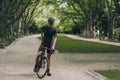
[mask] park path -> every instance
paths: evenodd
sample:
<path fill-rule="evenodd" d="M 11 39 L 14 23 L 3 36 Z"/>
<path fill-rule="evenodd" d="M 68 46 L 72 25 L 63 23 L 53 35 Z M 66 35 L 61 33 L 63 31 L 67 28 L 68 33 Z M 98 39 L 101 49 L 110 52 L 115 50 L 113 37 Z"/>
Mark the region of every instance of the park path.
<path fill-rule="evenodd" d="M 102 54 L 94 53 L 87 54 L 85 53 L 59 53 L 55 52 L 57 53 L 52 56 L 52 66 L 51 70 L 53 74 L 53 76 L 51 77 L 46 77 L 43 79 L 41 80 L 98 80 L 100 79 L 96 79 L 90 75 L 88 73 L 89 70 L 100 69 L 120 68 L 120 54 L 110 53 L 109 54 L 107 53 Z M 36 54 L 36 52 L 40 44 L 40 41 L 36 38 L 40 36 L 38 35 L 34 35 L 30 36 L 24 37 L 20 39 L 15 42 L 10 46 L 0 52 L 0 80 L 35 80 L 39 80 L 35 74 L 33 72 L 34 63 L 34 59 Z"/>
<path fill-rule="evenodd" d="M 113 45 L 118 46 L 120 46 L 120 42 L 114 42 L 106 41 L 102 41 L 98 39 L 93 39 L 83 38 L 79 36 L 70 34 L 66 34 L 67 37 L 74 39 L 83 40 L 87 41 L 96 42 L 100 43 Z"/>
<path fill-rule="evenodd" d="M 0 80 L 39 80 L 35 74 L 33 73 L 34 61 L 37 50 L 40 44 L 40 41 L 36 38 L 40 35 L 34 35 L 30 36 L 24 37 L 20 39 L 13 44 L 9 47 L 8 47 L 1 52 L 0 53 Z M 86 58 L 91 59 L 89 60 L 93 59 L 88 56 L 90 55 L 80 54 L 73 54 L 75 55 L 68 53 L 57 53 L 52 56 L 52 66 L 51 70 L 53 74 L 54 75 L 50 77 L 46 77 L 43 79 L 41 80 L 95 80 L 95 79 L 86 73 L 92 66 L 88 66 L 91 61 L 90 62 L 85 59 Z M 93 57 L 95 57 L 94 55 Z M 81 65 L 80 63 L 81 61 Z"/>

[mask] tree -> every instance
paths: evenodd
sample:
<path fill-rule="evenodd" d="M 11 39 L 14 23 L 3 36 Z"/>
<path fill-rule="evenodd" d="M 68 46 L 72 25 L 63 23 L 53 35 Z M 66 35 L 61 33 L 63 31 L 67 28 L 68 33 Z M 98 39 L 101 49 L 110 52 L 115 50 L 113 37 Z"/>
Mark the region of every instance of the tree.
<path fill-rule="evenodd" d="M 38 29 L 39 31 L 38 27 L 35 22 L 33 23 L 32 24 L 29 28 L 29 30 L 30 34 L 34 34 L 38 33 Z"/>
<path fill-rule="evenodd" d="M 30 23 L 32 23 L 36 15 L 37 17 L 38 13 L 37 15 L 38 11 L 35 15 L 35 16 L 33 15 L 36 8 L 39 3 L 39 0 L 1 0 L 0 3 L 1 4 L 0 7 L 0 28 L 1 26 L 0 31 L 0 37 L 1 41 L 7 42 L 11 42 L 12 41 L 17 37 L 19 37 L 19 33 L 21 36 L 21 34 L 23 35 L 27 33 L 28 32 L 28 28 L 30 25 Z M 23 32 L 25 33 L 20 33 Z"/>

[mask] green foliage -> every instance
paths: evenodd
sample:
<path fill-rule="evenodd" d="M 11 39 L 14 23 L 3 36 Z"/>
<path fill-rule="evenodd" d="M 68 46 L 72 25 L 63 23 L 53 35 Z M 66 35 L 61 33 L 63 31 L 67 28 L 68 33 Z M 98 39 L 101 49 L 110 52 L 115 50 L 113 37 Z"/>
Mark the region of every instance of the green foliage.
<path fill-rule="evenodd" d="M 52 13 L 52 14 L 56 14 L 52 16 L 56 16 L 60 21 L 58 25 L 59 27 L 60 25 L 59 30 L 60 30 L 64 32 L 70 32 L 72 29 L 74 24 L 75 25 L 82 25 L 83 29 L 83 32 L 85 32 L 85 35 L 90 34 L 91 37 L 93 37 L 93 30 L 97 29 L 97 30 L 99 29 L 102 34 L 102 32 L 104 33 L 103 36 L 107 36 L 107 38 L 109 34 L 111 37 L 113 33 L 113 29 L 111 28 L 115 28 L 112 26 L 114 26 L 113 22 L 115 21 L 111 20 L 115 18 L 115 16 L 118 16 L 120 7 L 119 7 L 120 5 L 118 0 L 117 1 L 115 0 L 55 0 L 51 2 L 51 0 L 46 0 L 45 2 L 46 6 L 52 7 L 50 6 L 54 7 L 53 8 L 48 15 Z M 102 17 L 104 14 L 106 17 L 106 21 L 103 20 Z M 81 26 L 79 26 L 80 28 L 81 30 Z M 113 11 L 114 9 L 114 13 Z"/>
<path fill-rule="evenodd" d="M 116 70 L 95 70 L 96 72 L 110 79 L 111 80 L 119 80 L 120 78 L 120 70 L 114 69 Z"/>
<path fill-rule="evenodd" d="M 38 8 L 39 0 L 1 0 L 0 3 L 1 4 L 3 5 L 0 5 L 1 10 L 0 11 L 1 11 L 0 14 L 0 41 L 1 39 L 0 43 L 2 42 L 6 44 L 7 45 L 9 44 L 17 38 L 23 36 L 23 35 L 27 35 L 29 30 L 29 26 L 34 22 L 34 18 L 41 12 L 37 12 L 36 9 Z"/>
<path fill-rule="evenodd" d="M 115 28 L 120 28 L 120 16 L 118 16 L 115 21 Z"/>
<path fill-rule="evenodd" d="M 82 25 L 74 25 L 72 28 L 72 33 L 75 34 L 80 34 L 80 30 L 82 27 Z"/>
<path fill-rule="evenodd" d="M 79 40 L 76 40 L 68 38 L 61 34 L 59 36 L 58 34 L 58 39 L 56 49 L 57 47 L 57 50 L 61 52 L 76 53 L 110 53 L 114 52 L 115 53 L 119 53 L 120 51 L 120 47 L 111 45 L 104 44 L 92 42 Z"/>
<path fill-rule="evenodd" d="M 114 32 L 115 34 L 114 33 L 115 38 L 119 39 L 120 41 L 120 28 L 115 28 Z"/>
<path fill-rule="evenodd" d="M 40 31 L 36 23 L 35 22 L 33 23 L 32 24 L 29 28 L 30 35 L 31 34 L 35 34 L 40 33 Z"/>
<path fill-rule="evenodd" d="M 1 26 L 0 33 L 0 38 L 8 38 L 8 40 L 11 36 L 12 39 L 11 35 L 17 37 L 28 34 L 29 26 L 31 26 L 34 21 L 38 23 L 39 23 L 39 28 L 41 24 L 42 25 L 46 24 L 47 18 L 51 16 L 55 17 L 56 21 L 55 27 L 56 25 L 60 33 L 61 32 L 71 33 L 73 29 L 74 33 L 79 33 L 84 34 L 79 31 L 85 32 L 89 34 L 92 36 L 94 28 L 95 29 L 99 29 L 101 33 L 102 32 L 105 32 L 107 36 L 108 35 L 112 36 L 114 28 L 114 26 L 117 30 L 120 25 L 119 19 L 120 13 L 120 4 L 119 0 L 8 0 L 2 0 L 0 1 L 2 5 L 0 5 L 1 10 L 0 15 L 0 28 Z M 106 15 L 107 20 L 105 21 L 103 20 L 102 22 L 102 16 L 105 15 Z M 106 25 L 108 26 L 102 29 L 100 28 Z M 73 25 L 81 25 L 79 26 L 75 26 Z M 119 32 L 116 30 L 115 30 L 115 31 Z M 35 31 L 32 32 L 35 33 Z M 7 37 L 8 35 L 9 37 Z M 113 24 L 114 23 L 116 24 Z M 14 25 L 16 26 L 13 26 Z M 79 29 L 81 30 L 78 30 Z"/>

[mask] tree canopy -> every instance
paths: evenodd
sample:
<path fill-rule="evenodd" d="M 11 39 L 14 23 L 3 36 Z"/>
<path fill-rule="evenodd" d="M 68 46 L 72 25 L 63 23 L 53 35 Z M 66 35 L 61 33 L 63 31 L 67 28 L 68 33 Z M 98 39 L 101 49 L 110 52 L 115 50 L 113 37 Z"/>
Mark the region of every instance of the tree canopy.
<path fill-rule="evenodd" d="M 96 37 L 98 30 L 99 32 L 100 39 L 105 39 L 103 38 L 108 37 L 108 39 L 112 40 L 116 38 L 120 38 L 120 21 L 119 23 L 120 17 L 120 1 L 118 0 L 1 0 L 0 3 L 0 42 L 12 42 L 15 38 L 20 37 L 24 35 L 30 34 L 30 30 L 34 31 L 36 30 L 31 30 L 36 26 L 37 28 L 35 29 L 39 29 L 40 26 L 46 24 L 47 18 L 52 16 L 55 17 L 56 21 L 56 25 L 55 25 L 58 29 L 59 32 L 71 33 L 83 35 L 81 36 L 86 37 Z M 34 33 L 38 32 L 36 31 L 37 32 L 32 32 Z"/>

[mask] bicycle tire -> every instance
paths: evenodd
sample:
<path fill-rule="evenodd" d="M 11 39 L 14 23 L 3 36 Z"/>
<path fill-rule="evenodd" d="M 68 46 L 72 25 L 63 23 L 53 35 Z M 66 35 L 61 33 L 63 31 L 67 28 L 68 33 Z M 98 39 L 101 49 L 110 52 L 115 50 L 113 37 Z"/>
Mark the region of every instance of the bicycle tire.
<path fill-rule="evenodd" d="M 39 63 L 39 66 L 37 66 L 37 70 L 38 68 L 36 75 L 37 73 L 38 78 L 40 78 L 40 79 L 44 77 L 45 77 L 46 73 L 48 69 L 48 59 L 45 57 L 41 59 Z M 43 59 L 45 61 L 46 67 L 45 65 L 46 68 L 44 72 L 42 73 L 44 74 L 39 74 L 43 72 L 40 72 L 41 68 L 42 69 L 41 67 Z"/>

